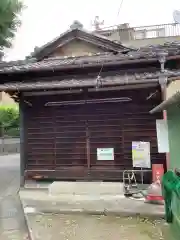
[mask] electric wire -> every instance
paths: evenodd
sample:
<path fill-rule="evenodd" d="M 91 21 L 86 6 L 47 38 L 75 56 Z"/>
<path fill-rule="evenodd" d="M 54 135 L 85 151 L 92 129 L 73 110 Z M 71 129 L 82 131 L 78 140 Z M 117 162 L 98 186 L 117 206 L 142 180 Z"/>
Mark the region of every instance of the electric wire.
<path fill-rule="evenodd" d="M 123 0 L 121 0 L 121 2 L 118 9 L 117 17 L 118 17 L 122 8 L 123 2 Z"/>
<path fill-rule="evenodd" d="M 104 65 L 102 62 L 101 68 L 96 78 L 96 89 L 97 89 L 102 85 L 101 74 L 101 73 L 103 69 Z M 117 15 L 117 19 L 119 15 L 122 8 L 123 2 L 123 0 L 121 0 L 118 10 Z"/>

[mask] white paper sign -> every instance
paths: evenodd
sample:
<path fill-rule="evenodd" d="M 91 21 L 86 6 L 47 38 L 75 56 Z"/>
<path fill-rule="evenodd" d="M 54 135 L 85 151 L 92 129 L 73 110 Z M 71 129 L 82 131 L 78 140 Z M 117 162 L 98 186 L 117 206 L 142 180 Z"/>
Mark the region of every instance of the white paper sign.
<path fill-rule="evenodd" d="M 169 147 L 168 130 L 167 121 L 162 119 L 158 120 L 156 120 L 156 129 L 157 135 L 158 151 L 160 153 L 168 153 L 169 151 Z"/>
<path fill-rule="evenodd" d="M 98 148 L 97 151 L 97 160 L 102 160 L 113 161 L 114 159 L 114 148 Z"/>
<path fill-rule="evenodd" d="M 150 151 L 150 143 L 148 142 L 132 142 L 132 153 L 133 167 L 146 168 L 151 168 Z"/>

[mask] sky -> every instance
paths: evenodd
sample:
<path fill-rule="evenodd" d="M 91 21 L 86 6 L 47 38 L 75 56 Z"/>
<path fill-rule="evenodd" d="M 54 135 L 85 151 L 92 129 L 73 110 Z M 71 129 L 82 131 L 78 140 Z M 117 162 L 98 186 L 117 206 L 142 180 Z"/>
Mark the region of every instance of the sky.
<path fill-rule="evenodd" d="M 91 24 L 96 15 L 102 20 L 104 20 L 104 27 L 106 27 L 117 24 L 128 23 L 132 26 L 142 26 L 171 23 L 173 22 L 173 10 L 180 10 L 180 0 L 124 0 L 121 6 L 121 0 L 92 0 L 88 1 L 82 0 L 67 0 L 63 1 L 59 0 L 24 0 L 25 9 L 23 11 L 21 17 L 22 23 L 13 42 L 13 48 L 7 51 L 5 59 L 8 60 L 14 60 L 23 59 L 31 52 L 32 52 L 35 46 L 41 46 L 59 35 L 63 32 L 67 30 L 74 20 L 78 20 L 83 24 L 84 28 L 91 30 L 92 26 Z"/>

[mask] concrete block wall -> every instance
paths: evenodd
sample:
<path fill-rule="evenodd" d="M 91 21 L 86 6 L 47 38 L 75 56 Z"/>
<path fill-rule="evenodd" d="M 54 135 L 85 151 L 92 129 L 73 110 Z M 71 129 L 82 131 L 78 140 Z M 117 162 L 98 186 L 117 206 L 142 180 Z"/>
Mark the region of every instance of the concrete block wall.
<path fill-rule="evenodd" d="M 20 139 L 18 138 L 11 138 L 5 139 L 1 138 L 0 141 L 0 155 L 11 154 L 16 153 L 20 153 Z"/>

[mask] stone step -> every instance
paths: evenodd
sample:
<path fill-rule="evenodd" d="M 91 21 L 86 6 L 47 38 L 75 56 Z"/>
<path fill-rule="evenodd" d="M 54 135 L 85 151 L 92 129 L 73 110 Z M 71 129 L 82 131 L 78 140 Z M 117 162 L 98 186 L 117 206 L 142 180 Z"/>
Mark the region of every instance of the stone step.
<path fill-rule="evenodd" d="M 110 182 L 68 182 L 56 181 L 49 185 L 48 190 L 49 194 L 52 195 L 60 195 L 64 194 L 82 195 L 116 195 L 123 194 L 123 184 L 118 182 L 114 183 Z"/>

